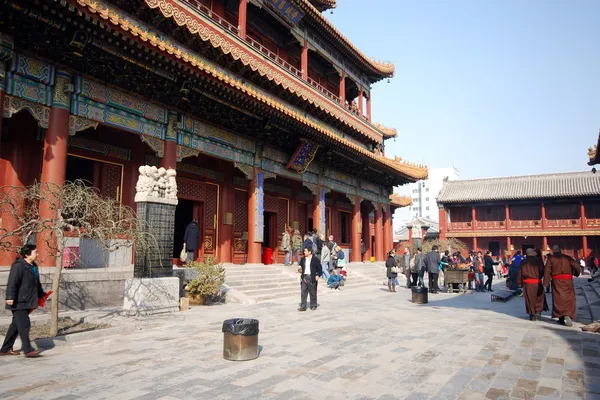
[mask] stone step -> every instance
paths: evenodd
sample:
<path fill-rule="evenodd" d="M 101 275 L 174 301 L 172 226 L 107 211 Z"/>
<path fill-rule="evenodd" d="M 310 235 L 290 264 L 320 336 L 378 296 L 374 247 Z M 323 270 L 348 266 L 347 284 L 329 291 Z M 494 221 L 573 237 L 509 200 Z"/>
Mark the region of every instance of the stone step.
<path fill-rule="evenodd" d="M 291 275 L 286 272 L 257 273 L 230 273 L 226 272 L 225 277 L 226 279 L 239 280 L 256 280 L 278 278 L 291 278 Z"/>
<path fill-rule="evenodd" d="M 249 287 L 257 285 L 285 284 L 286 283 L 297 281 L 292 277 L 285 275 L 278 277 L 268 276 L 264 278 L 259 278 L 245 279 L 241 277 L 233 279 L 229 278 L 225 278 L 225 283 L 230 286 L 234 286 Z"/>

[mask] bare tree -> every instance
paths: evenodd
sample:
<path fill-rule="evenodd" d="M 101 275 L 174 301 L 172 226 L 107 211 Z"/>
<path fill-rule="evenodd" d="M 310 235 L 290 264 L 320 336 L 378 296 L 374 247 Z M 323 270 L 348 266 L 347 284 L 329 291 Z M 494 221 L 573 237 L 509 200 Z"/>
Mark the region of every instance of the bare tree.
<path fill-rule="evenodd" d="M 63 253 L 66 247 L 68 237 L 73 236 L 82 239 L 90 239 L 97 243 L 103 251 L 113 252 L 124 247 L 134 247 L 141 249 L 157 246 L 154 239 L 147 234 L 147 230 L 139 226 L 134 210 L 111 199 L 102 197 L 98 190 L 89 186 L 82 180 L 67 182 L 63 185 L 36 183 L 27 187 L 0 187 L 0 208 L 4 222 L 0 230 L 0 250 L 17 252 L 22 244 L 36 241 L 45 245 L 49 251 L 49 255 L 57 259 L 52 283 L 53 297 L 51 312 L 51 325 L 50 334 L 54 337 L 58 332 L 59 287 L 61 280 L 63 261 Z M 42 207 L 46 208 L 50 217 L 42 218 L 39 211 Z M 77 254 L 69 254 L 73 256 L 79 262 Z"/>

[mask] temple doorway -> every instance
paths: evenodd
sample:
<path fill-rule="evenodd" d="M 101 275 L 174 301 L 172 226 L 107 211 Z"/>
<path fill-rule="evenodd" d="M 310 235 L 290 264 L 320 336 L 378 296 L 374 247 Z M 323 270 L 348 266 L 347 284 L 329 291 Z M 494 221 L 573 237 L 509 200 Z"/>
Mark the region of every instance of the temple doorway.
<path fill-rule="evenodd" d="M 95 178 L 95 169 L 99 175 L 99 169 L 95 166 L 96 162 L 87 158 L 75 157 L 70 154 L 67 158 L 66 175 L 66 181 L 73 182 L 79 179 L 84 181 L 86 185 L 93 185 L 95 181 L 99 180 L 99 176 Z"/>
<path fill-rule="evenodd" d="M 264 217 L 263 246 L 266 248 L 271 248 L 275 254 L 277 246 L 277 214 L 272 212 L 265 212 Z"/>
<path fill-rule="evenodd" d="M 201 214 L 202 204 L 191 200 L 183 199 L 179 198 L 175 213 L 175 225 L 174 238 L 173 259 L 179 259 L 180 253 L 183 247 L 183 239 L 187 225 L 195 218 L 198 222 L 203 220 L 200 218 Z M 198 240 L 198 249 L 200 249 L 200 253 L 202 253 L 202 223 L 197 223 L 200 230 L 200 236 Z M 197 257 L 201 257 L 198 253 Z"/>
<path fill-rule="evenodd" d="M 492 254 L 492 256 L 496 257 L 500 255 L 500 243 L 496 241 L 494 242 L 489 242 L 488 247 L 489 250 Z"/>

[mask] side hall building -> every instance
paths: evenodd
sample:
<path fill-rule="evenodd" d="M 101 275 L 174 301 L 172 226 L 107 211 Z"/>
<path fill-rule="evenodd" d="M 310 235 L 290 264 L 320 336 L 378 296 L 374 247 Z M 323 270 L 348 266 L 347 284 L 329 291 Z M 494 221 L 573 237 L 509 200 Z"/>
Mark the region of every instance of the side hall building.
<path fill-rule="evenodd" d="M 439 206 L 440 238 L 457 238 L 465 242 L 470 248 L 478 250 L 489 250 L 496 255 L 514 254 L 532 247 L 548 252 L 553 244 L 559 244 L 564 252 L 574 257 L 589 257 L 590 253 L 600 254 L 600 175 L 587 171 L 581 172 L 452 181 L 445 183 L 437 199 Z"/>
<path fill-rule="evenodd" d="M 133 207 L 139 166 L 146 165 L 176 169 L 179 203 L 176 209 L 174 259 L 181 250 L 185 226 L 195 218 L 201 230 L 199 257 L 214 256 L 223 262 L 261 263 L 261 246 L 277 249 L 285 227 L 293 227 L 303 234 L 313 228 L 336 239 L 350 254 L 351 261 L 361 260 L 361 237 L 367 249 L 364 259 L 385 260 L 385 251 L 393 247 L 392 211 L 405 201 L 390 199 L 393 187 L 427 178 L 427 168 L 385 156 L 385 140 L 396 136 L 396 130 L 371 121 L 372 84 L 393 77 L 395 66 L 367 57 L 322 16 L 336 1 L 302 0 L 9 0 L 0 2 L 0 98 L 0 186 L 20 187 L 36 182 L 60 184 L 82 178 L 117 202 Z M 37 243 L 45 266 L 55 263 L 44 243 Z M 0 266 L 10 265 L 15 254 L 0 253 Z M 2 215 L 5 230 L 10 228 L 9 216 Z M 283 255 L 275 251 L 275 261 L 283 262 Z"/>

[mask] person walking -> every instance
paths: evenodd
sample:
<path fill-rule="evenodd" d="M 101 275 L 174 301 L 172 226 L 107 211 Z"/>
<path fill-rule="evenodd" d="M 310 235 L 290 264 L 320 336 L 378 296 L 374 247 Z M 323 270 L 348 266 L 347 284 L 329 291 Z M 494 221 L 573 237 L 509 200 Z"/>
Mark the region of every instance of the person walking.
<path fill-rule="evenodd" d="M 361 237 L 361 258 L 365 263 L 364 256 L 366 252 L 366 247 L 363 239 Z"/>
<path fill-rule="evenodd" d="M 572 326 L 572 321 L 576 316 L 576 300 L 573 280 L 573 276 L 580 276 L 580 265 L 569 256 L 561 253 L 560 246 L 554 245 L 552 249 L 554 254 L 549 258 L 544 270 L 544 286 L 547 288 L 552 280 L 552 301 L 553 305 L 552 318 L 559 318 L 559 323 L 568 326 Z"/>
<path fill-rule="evenodd" d="M 401 267 L 403 267 L 399 270 L 405 275 L 406 279 L 406 288 L 410 289 L 412 285 L 411 280 L 411 272 L 410 265 L 411 255 L 409 247 L 405 247 L 404 250 L 404 254 L 400 257 L 402 258 Z"/>
<path fill-rule="evenodd" d="M 292 238 L 292 260 L 291 264 L 293 265 L 295 261 L 298 265 L 299 264 L 300 260 L 300 253 L 302 249 L 303 240 L 299 230 L 294 230 L 294 232 Z"/>
<path fill-rule="evenodd" d="M 385 265 L 386 265 L 386 275 L 388 279 L 388 288 L 389 292 L 396 292 L 396 286 L 395 281 L 397 277 L 398 267 L 396 266 L 395 251 L 391 250 L 388 254 Z"/>
<path fill-rule="evenodd" d="M 526 312 L 529 314 L 531 321 L 540 320 L 544 305 L 545 296 L 541 278 L 541 272 L 544 268 L 543 261 L 536 254 L 534 249 L 530 248 L 526 250 L 526 258 L 521 262 L 517 278 L 518 287 L 523 288 Z"/>
<path fill-rule="evenodd" d="M 186 227 L 183 240 L 186 247 L 187 257 L 187 262 L 189 263 L 195 260 L 196 251 L 198 248 L 198 240 L 200 236 L 200 231 L 197 224 L 197 220 L 193 219 Z"/>
<path fill-rule="evenodd" d="M 424 261 L 426 269 L 428 273 L 429 283 L 429 293 L 436 294 L 439 290 L 437 282 L 438 278 L 440 259 L 440 255 L 438 251 L 438 246 L 434 245 L 431 251 L 425 255 Z"/>
<path fill-rule="evenodd" d="M 312 247 L 306 247 L 304 250 L 304 256 L 300 261 L 298 271 L 301 275 L 301 302 L 299 311 L 306 311 L 307 307 L 307 298 L 310 294 L 310 306 L 311 310 L 317 310 L 317 285 L 319 280 L 322 275 L 322 267 L 318 258 L 313 255 Z"/>
<path fill-rule="evenodd" d="M 40 356 L 40 351 L 33 348 L 30 341 L 29 334 L 31 325 L 29 315 L 30 312 L 38 307 L 38 300 L 46 297 L 46 293 L 44 292 L 39 279 L 39 273 L 35 262 L 37 258 L 37 250 L 35 245 L 26 245 L 21 249 L 20 256 L 12 265 L 10 270 L 6 288 L 6 309 L 12 312 L 12 320 L 5 337 L 4 341 L 0 350 L 0 356 L 19 355 L 20 352 L 14 351 L 13 347 L 17 337 L 21 339 L 21 350 L 27 358 L 34 358 Z"/>
<path fill-rule="evenodd" d="M 291 238 L 290 233 L 287 228 L 286 228 L 282 234 L 281 247 L 280 245 L 281 251 L 285 252 L 285 264 L 286 266 L 290 265 L 290 261 L 292 248 L 291 243 Z"/>
<path fill-rule="evenodd" d="M 323 246 L 321 256 L 320 258 L 322 266 L 323 273 L 323 277 L 324 279 L 328 279 L 333 268 L 331 266 L 331 252 L 329 248 L 329 246 Z"/>
<path fill-rule="evenodd" d="M 420 287 L 424 287 L 424 275 L 427 269 L 425 262 L 425 256 L 422 252 L 422 248 L 420 247 L 418 248 L 417 249 L 417 254 L 415 259 L 415 263 L 417 263 L 420 257 L 420 263 L 421 265 L 419 269 L 415 268 L 418 272 L 418 286 Z M 418 259 L 417 256 L 420 256 Z"/>
<path fill-rule="evenodd" d="M 492 286 L 493 278 L 495 274 L 495 266 L 499 264 L 499 262 L 492 259 L 490 251 L 487 251 L 484 258 L 484 273 L 487 277 L 487 281 L 485 282 L 484 289 L 488 291 L 493 292 Z"/>
<path fill-rule="evenodd" d="M 485 292 L 484 285 L 484 269 L 482 255 L 481 251 L 478 251 L 473 258 L 472 264 L 474 272 L 475 284 L 475 292 Z"/>

